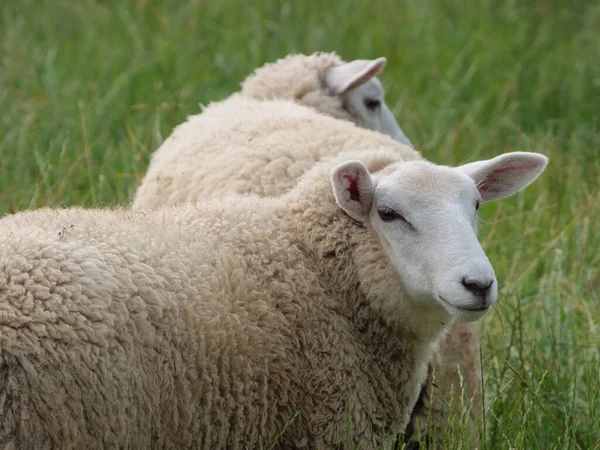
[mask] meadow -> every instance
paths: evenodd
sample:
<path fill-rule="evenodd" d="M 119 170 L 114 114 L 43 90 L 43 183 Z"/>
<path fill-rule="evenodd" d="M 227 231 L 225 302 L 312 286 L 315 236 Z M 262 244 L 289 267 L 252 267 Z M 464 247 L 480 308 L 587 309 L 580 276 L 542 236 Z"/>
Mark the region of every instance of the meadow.
<path fill-rule="evenodd" d="M 109 206 L 129 203 L 148 165 L 150 155 L 186 116 L 200 112 L 200 105 L 222 98 L 237 90 L 244 77 L 261 64 L 294 52 L 336 51 L 346 60 L 386 56 L 389 62 L 381 78 L 387 90 L 386 98 L 404 131 L 424 156 L 438 163 L 456 164 L 515 150 L 540 152 L 551 158 L 549 167 L 541 178 L 519 195 L 481 208 L 480 236 L 501 285 L 498 307 L 480 322 L 487 404 L 481 449 L 600 449 L 600 3 L 592 0 L 426 0 L 410 2 L 381 1 L 255 0 L 251 2 L 184 0 L 17 0 L 2 2 L 0 20 L 0 215 L 42 206 Z M 466 449 L 470 440 L 458 422 L 453 425 L 447 449 Z"/>

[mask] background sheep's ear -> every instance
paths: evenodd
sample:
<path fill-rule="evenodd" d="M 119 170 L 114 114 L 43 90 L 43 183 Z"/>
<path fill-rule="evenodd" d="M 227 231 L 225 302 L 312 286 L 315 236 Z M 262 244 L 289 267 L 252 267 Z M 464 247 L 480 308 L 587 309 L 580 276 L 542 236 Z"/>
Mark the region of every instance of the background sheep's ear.
<path fill-rule="evenodd" d="M 387 58 L 381 57 L 374 60 L 358 60 L 331 67 L 327 72 L 324 80 L 327 87 L 333 95 L 340 95 L 363 84 L 372 78 L 384 68 L 387 62 Z"/>
<path fill-rule="evenodd" d="M 475 182 L 484 202 L 507 197 L 521 190 L 538 178 L 547 166 L 548 160 L 546 156 L 537 153 L 521 152 L 511 152 L 489 160 L 475 162 L 463 165 L 456 168 L 470 176 Z"/>
<path fill-rule="evenodd" d="M 349 216 L 358 221 L 363 223 L 367 221 L 372 202 L 373 194 L 373 184 L 370 173 L 365 165 L 359 161 L 350 161 L 340 165 L 333 170 L 331 178 L 334 194 L 339 205 Z"/>

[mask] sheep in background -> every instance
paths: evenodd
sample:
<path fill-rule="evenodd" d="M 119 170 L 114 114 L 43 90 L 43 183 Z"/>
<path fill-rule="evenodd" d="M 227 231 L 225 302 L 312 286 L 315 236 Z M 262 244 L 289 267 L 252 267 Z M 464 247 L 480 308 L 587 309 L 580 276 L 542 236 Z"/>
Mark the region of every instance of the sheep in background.
<path fill-rule="evenodd" d="M 133 208 L 148 208 L 194 201 L 213 195 L 253 193 L 262 196 L 278 195 L 292 188 L 301 176 L 324 157 L 335 155 L 346 150 L 382 147 L 393 149 L 403 158 L 420 159 L 419 153 L 386 135 L 358 127 L 351 123 L 321 114 L 312 109 L 284 100 L 255 100 L 235 93 L 226 100 L 209 105 L 202 114 L 191 117 L 176 128 L 163 144 L 152 156 L 150 165 L 133 201 Z"/>
<path fill-rule="evenodd" d="M 350 121 L 364 128 L 371 129 L 390 136 L 397 141 L 412 147 L 414 147 L 400 127 L 384 100 L 384 91 L 380 82 L 375 76 L 383 70 L 387 62 L 386 58 L 382 57 L 372 60 L 356 60 L 344 63 L 337 54 L 318 52 L 308 56 L 302 54 L 290 55 L 273 63 L 269 63 L 258 69 L 243 82 L 241 91 L 242 95 L 259 100 L 272 100 L 276 99 L 289 100 L 336 118 Z"/>
<path fill-rule="evenodd" d="M 350 152 L 314 166 L 291 191 L 279 198 L 235 197 L 151 211 L 51 209 L 20 213 L 0 219 L 0 447 L 16 449 L 47 448 L 254 448 L 261 438 L 268 446 L 295 416 L 278 443 L 278 448 L 331 448 L 341 439 L 349 440 L 348 430 L 367 448 L 388 443 L 404 430 L 423 381 L 433 345 L 454 320 L 474 321 L 483 316 L 497 298 L 497 283 L 492 268 L 476 237 L 477 204 L 508 196 L 530 184 L 544 169 L 548 159 L 535 153 L 513 153 L 451 169 L 423 161 L 404 161 L 392 150 Z"/>

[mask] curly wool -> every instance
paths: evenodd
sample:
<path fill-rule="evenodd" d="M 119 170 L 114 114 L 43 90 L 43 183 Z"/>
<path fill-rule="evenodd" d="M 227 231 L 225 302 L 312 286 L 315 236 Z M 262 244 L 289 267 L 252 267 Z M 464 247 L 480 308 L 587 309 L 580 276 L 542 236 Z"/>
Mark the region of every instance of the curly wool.
<path fill-rule="evenodd" d="M 312 109 L 282 100 L 258 101 L 235 94 L 226 100 L 209 105 L 202 114 L 191 117 L 175 129 L 171 135 L 152 156 L 150 165 L 141 185 L 136 193 L 133 208 L 155 208 L 161 205 L 195 201 L 213 195 L 251 193 L 262 196 L 274 196 L 282 194 L 294 186 L 300 177 L 324 157 L 335 155 L 347 150 L 379 147 L 393 149 L 401 156 L 420 158 L 417 152 L 385 135 L 358 127 L 349 122 L 322 115 Z"/>
<path fill-rule="evenodd" d="M 373 173 L 401 159 L 392 151 L 355 152 L 314 167 L 294 189 L 280 199 L 241 197 L 147 211 L 65 209 L 17 213 L 0 221 L 0 447 L 17 448 L 255 448 L 260 441 L 268 446 L 296 413 L 300 413 L 280 440 L 277 448 L 331 448 L 349 430 L 363 439 L 362 448 L 369 448 L 404 430 L 423 381 L 432 345 L 450 318 L 441 309 L 437 313 L 405 300 L 399 278 L 385 257 L 377 236 L 370 230 L 356 226 L 336 206 L 329 180 L 330 169 L 344 160 L 361 158 Z"/>
<path fill-rule="evenodd" d="M 335 53 L 316 52 L 310 55 L 296 54 L 287 56 L 272 63 L 268 63 L 259 68 L 242 83 L 241 95 L 258 100 L 272 100 L 276 99 L 293 101 L 301 105 L 309 107 L 323 114 L 340 119 L 360 123 L 360 118 L 353 114 L 344 107 L 341 97 L 330 95 L 323 81 L 328 70 L 333 66 L 343 64 L 341 58 Z"/>

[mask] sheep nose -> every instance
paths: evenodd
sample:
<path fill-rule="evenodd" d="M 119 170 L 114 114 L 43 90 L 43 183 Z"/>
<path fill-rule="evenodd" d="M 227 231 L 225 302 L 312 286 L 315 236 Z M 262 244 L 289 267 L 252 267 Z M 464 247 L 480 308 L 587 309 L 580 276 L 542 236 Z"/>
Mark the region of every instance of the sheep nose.
<path fill-rule="evenodd" d="M 462 284 L 465 289 L 472 294 L 481 302 L 483 306 L 487 306 L 486 297 L 490 289 L 494 282 L 494 280 L 481 280 L 464 277 L 462 280 Z"/>

